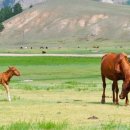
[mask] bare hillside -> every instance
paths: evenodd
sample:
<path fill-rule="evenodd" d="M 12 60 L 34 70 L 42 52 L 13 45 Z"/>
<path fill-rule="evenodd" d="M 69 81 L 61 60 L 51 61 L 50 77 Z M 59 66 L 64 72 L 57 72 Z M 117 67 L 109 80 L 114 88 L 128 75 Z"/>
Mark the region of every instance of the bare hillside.
<path fill-rule="evenodd" d="M 0 44 L 4 44 L 9 45 L 7 44 L 19 45 L 33 43 L 41 43 L 45 40 L 56 39 L 83 39 L 87 41 L 100 39 L 105 40 L 126 41 L 130 40 L 130 7 L 128 6 L 120 6 L 103 3 L 97 2 L 90 0 L 62 0 L 64 1 L 58 0 L 47 0 L 47 1 L 30 9 L 26 10 L 22 13 L 10 19 L 4 23 L 5 27 L 5 30 L 1 33 L 0 38 Z"/>

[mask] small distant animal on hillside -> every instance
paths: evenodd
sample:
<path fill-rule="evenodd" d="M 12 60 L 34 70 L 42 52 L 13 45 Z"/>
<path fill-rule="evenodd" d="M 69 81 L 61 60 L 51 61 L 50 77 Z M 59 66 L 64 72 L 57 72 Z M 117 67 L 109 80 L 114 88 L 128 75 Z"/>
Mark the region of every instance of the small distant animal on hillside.
<path fill-rule="evenodd" d="M 47 51 L 42 51 L 42 54 L 45 54 L 46 52 Z"/>
<path fill-rule="evenodd" d="M 100 46 L 97 45 L 93 46 L 93 48 L 100 48 L 98 47 Z"/>
<path fill-rule="evenodd" d="M 41 46 L 40 49 L 44 49 L 45 48 Z"/>

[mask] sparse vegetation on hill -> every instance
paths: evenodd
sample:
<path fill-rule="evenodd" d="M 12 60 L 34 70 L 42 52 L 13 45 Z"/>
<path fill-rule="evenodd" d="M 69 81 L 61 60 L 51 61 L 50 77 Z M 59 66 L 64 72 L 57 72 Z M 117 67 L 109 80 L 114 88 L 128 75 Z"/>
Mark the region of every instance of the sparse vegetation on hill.
<path fill-rule="evenodd" d="M 24 9 L 30 7 L 28 6 L 33 5 L 46 1 L 44 0 L 0 0 L 0 8 L 5 7 L 11 6 L 11 7 L 15 5 L 16 3 L 20 3 L 22 5 L 22 9 L 23 7 Z"/>
<path fill-rule="evenodd" d="M 13 6 L 15 7 L 9 7 L 9 6 L 1 9 L 0 12 L 0 21 L 1 25 L 0 26 L 0 30 L 1 32 L 4 28 L 4 25 L 1 23 L 3 22 L 8 19 L 14 16 L 15 15 L 16 15 L 22 12 L 23 11 L 21 5 L 18 3 Z"/>
<path fill-rule="evenodd" d="M 3 22 L 8 19 L 17 14 L 21 13 L 23 10 L 20 4 L 18 3 L 13 6 L 15 7 L 9 7 L 9 6 L 1 9 L 0 12 L 0 22 Z"/>
<path fill-rule="evenodd" d="M 0 24 L 0 32 L 2 32 L 4 28 L 4 26 L 1 22 Z"/>
<path fill-rule="evenodd" d="M 22 7 L 20 3 L 16 3 L 13 8 L 13 14 L 16 15 L 22 12 L 23 11 Z"/>

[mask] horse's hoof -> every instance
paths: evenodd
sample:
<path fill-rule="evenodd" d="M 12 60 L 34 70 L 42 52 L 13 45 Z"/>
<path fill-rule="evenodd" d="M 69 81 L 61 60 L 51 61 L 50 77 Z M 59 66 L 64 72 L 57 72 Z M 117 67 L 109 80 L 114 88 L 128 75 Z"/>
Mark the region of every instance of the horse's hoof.
<path fill-rule="evenodd" d="M 105 99 L 102 99 L 101 102 L 103 104 L 105 104 Z"/>
<path fill-rule="evenodd" d="M 116 102 L 114 99 L 113 101 L 114 105 Z"/>
<path fill-rule="evenodd" d="M 125 106 L 128 106 L 129 105 L 129 101 L 128 99 L 125 103 Z"/>
<path fill-rule="evenodd" d="M 128 106 L 129 104 L 130 103 L 125 103 L 125 106 Z"/>
<path fill-rule="evenodd" d="M 113 103 L 116 105 L 119 105 L 119 103 L 117 102 Z"/>

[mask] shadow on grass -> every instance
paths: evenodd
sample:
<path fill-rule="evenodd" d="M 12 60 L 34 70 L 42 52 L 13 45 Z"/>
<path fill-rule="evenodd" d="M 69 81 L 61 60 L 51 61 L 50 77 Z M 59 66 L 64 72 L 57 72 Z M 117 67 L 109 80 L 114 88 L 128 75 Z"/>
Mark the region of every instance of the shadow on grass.
<path fill-rule="evenodd" d="M 107 102 L 103 104 L 100 102 L 88 102 L 86 103 L 93 104 L 97 104 L 106 105 L 104 104 L 109 105 L 115 105 L 113 103 L 109 102 Z"/>
<path fill-rule="evenodd" d="M 0 99 L 0 102 L 10 102 L 6 99 Z"/>
<path fill-rule="evenodd" d="M 114 102 L 107 102 L 103 104 L 100 102 L 86 102 L 89 104 L 96 104 L 105 105 L 118 106 L 126 106 L 123 104 L 117 104 L 119 105 L 112 103 Z"/>

